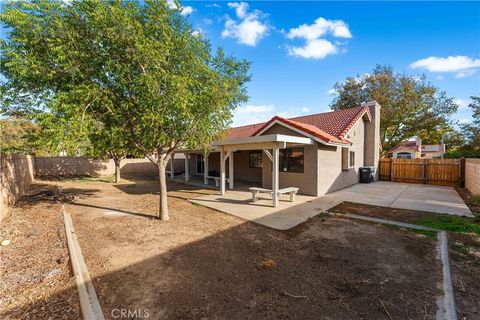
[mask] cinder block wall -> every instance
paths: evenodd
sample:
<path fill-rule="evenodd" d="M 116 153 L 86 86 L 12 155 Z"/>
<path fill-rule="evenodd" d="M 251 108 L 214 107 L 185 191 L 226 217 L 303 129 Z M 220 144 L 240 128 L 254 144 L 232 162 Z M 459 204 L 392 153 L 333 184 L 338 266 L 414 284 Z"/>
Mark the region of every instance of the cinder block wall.
<path fill-rule="evenodd" d="M 468 190 L 474 194 L 480 194 L 480 159 L 466 159 L 465 162 L 465 185 Z"/>
<path fill-rule="evenodd" d="M 7 215 L 8 207 L 12 205 L 27 192 L 34 180 L 34 169 L 33 158 L 30 156 L 8 155 L 0 153 L 0 221 Z"/>
<path fill-rule="evenodd" d="M 115 171 L 115 166 L 113 160 L 100 160 L 88 159 L 81 157 L 35 157 L 35 176 L 39 177 L 56 176 L 100 176 L 113 175 Z M 120 166 L 121 174 L 126 176 L 131 175 L 145 176 L 158 175 L 158 168 L 148 160 L 149 159 L 123 159 Z M 175 173 L 184 172 L 184 159 L 175 159 L 174 168 Z M 169 170 L 169 165 L 166 169 Z"/>

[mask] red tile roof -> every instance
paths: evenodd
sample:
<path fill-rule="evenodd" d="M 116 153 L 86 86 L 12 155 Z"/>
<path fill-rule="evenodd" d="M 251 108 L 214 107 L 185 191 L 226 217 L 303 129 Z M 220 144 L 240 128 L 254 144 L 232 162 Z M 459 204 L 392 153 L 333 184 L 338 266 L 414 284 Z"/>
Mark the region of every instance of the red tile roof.
<path fill-rule="evenodd" d="M 366 114 L 369 120 L 371 120 L 370 112 L 367 106 L 357 107 L 342 110 L 316 114 L 286 119 L 276 116 L 269 120 L 268 122 L 236 127 L 229 129 L 225 140 L 257 135 L 275 121 L 279 121 L 303 131 L 320 139 L 326 142 L 349 144 L 350 142 L 344 138 L 348 132 L 362 116 Z"/>
<path fill-rule="evenodd" d="M 371 117 L 368 107 L 364 106 L 362 107 L 356 107 L 335 111 L 322 113 L 311 115 L 292 118 L 289 120 L 293 120 L 308 124 L 313 125 L 326 132 L 341 139 L 343 139 L 347 133 L 360 117 L 366 113 L 370 121 Z"/>
<path fill-rule="evenodd" d="M 420 146 L 418 146 L 416 141 L 405 141 L 398 146 L 394 147 L 388 151 L 389 153 L 393 152 L 398 149 L 412 149 L 418 151 Z"/>

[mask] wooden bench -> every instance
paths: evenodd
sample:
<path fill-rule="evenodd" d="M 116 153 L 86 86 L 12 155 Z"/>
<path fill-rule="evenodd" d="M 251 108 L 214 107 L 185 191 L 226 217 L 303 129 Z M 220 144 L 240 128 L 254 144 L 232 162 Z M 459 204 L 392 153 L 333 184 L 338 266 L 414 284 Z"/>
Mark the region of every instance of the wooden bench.
<path fill-rule="evenodd" d="M 257 187 L 252 187 L 248 189 L 252 192 L 252 201 L 255 202 L 258 200 L 258 194 L 261 193 L 268 193 L 272 195 L 273 195 L 273 191 L 270 189 L 261 188 Z M 290 196 L 290 200 L 291 202 L 295 201 L 295 197 L 299 189 L 300 188 L 294 187 L 286 187 L 288 188 L 279 189 L 278 192 L 279 195 L 288 193 Z"/>

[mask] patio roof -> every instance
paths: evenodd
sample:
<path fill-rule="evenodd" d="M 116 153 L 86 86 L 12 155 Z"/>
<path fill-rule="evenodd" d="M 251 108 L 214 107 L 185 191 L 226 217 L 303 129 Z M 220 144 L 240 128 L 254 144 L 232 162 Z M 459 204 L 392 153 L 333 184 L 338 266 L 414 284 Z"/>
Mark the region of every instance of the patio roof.
<path fill-rule="evenodd" d="M 222 141 L 215 141 L 212 145 L 216 148 L 230 148 L 253 149 L 260 148 L 266 144 L 284 144 L 284 148 L 288 144 L 303 144 L 310 145 L 315 143 L 312 138 L 294 136 L 281 134 L 271 134 L 269 135 L 264 135 L 256 136 L 244 137 Z"/>

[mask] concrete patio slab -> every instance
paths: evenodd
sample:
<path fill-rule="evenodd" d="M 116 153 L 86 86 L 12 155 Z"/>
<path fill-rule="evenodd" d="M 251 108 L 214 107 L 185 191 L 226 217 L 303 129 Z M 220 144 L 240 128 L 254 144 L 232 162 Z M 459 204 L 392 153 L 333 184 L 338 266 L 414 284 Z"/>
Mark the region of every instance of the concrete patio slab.
<path fill-rule="evenodd" d="M 472 213 L 453 187 L 412 184 L 380 181 L 368 184 L 357 184 L 338 191 L 333 192 L 321 197 L 298 195 L 295 202 L 288 201 L 288 195 L 281 195 L 279 207 L 273 207 L 271 198 L 267 196 L 254 203 L 251 200 L 251 193 L 247 191 L 230 190 L 223 196 L 216 194 L 202 196 L 189 200 L 191 201 L 216 210 L 231 214 L 246 220 L 252 221 L 277 230 L 287 230 L 345 201 L 379 206 L 455 215 L 473 217 Z"/>
<path fill-rule="evenodd" d="M 336 199 L 341 199 L 344 201 L 403 209 L 407 209 L 414 210 L 462 216 L 473 217 L 472 213 L 453 187 L 426 185 L 379 181 L 371 184 L 357 184 L 347 188 L 328 194 L 324 197 Z"/>
<path fill-rule="evenodd" d="M 271 198 L 265 197 L 254 203 L 251 200 L 251 193 L 244 191 L 228 191 L 223 197 L 218 194 L 204 196 L 192 199 L 189 201 L 220 211 L 231 214 L 246 220 L 252 221 L 277 230 L 287 230 L 335 206 L 342 201 L 338 199 L 322 199 L 314 197 L 301 195 L 297 195 L 295 203 L 288 201 L 288 195 L 282 195 L 280 198 L 280 203 L 278 207 L 273 207 Z"/>

